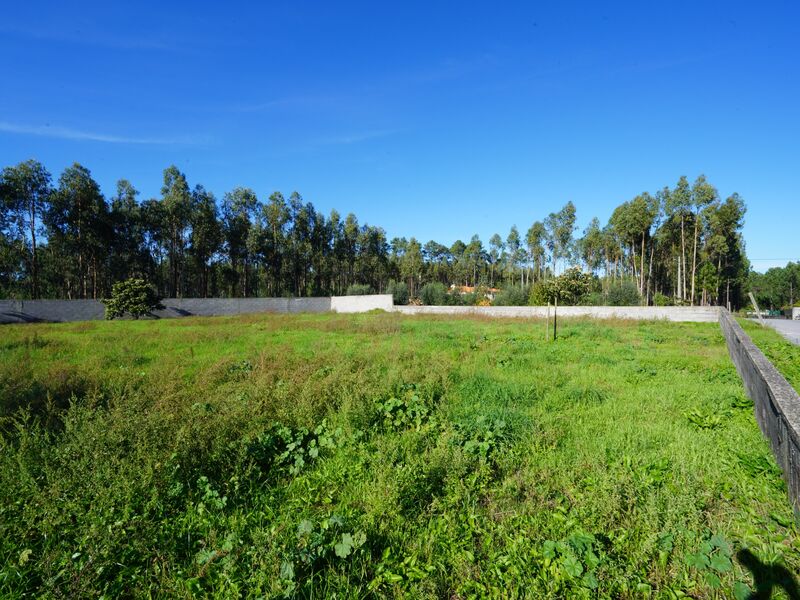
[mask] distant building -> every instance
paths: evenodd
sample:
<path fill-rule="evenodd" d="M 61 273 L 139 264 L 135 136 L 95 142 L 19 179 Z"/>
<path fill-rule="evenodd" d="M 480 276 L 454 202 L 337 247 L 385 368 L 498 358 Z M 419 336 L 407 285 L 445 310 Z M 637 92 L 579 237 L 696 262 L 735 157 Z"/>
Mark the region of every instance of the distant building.
<path fill-rule="evenodd" d="M 463 296 L 464 295 L 483 292 L 484 297 L 489 300 L 493 300 L 495 296 L 500 290 L 496 288 L 491 288 L 480 286 L 458 286 L 454 284 L 451 284 L 450 289 L 451 292 L 456 292 Z"/>

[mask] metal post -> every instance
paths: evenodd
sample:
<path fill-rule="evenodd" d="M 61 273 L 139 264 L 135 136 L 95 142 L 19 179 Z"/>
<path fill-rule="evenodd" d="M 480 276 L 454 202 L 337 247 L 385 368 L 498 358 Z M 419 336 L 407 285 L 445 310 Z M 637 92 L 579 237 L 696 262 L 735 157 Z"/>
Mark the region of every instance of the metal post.
<path fill-rule="evenodd" d="M 556 296 L 554 300 L 554 313 L 553 336 L 553 340 L 556 341 L 557 339 L 557 313 L 558 301 L 558 297 Z"/>

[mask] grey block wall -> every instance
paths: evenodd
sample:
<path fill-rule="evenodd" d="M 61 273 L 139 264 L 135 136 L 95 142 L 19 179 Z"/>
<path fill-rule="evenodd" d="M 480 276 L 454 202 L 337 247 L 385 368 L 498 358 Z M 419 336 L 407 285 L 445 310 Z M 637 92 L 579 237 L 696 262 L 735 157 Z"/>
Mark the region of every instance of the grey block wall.
<path fill-rule="evenodd" d="M 768 439 L 777 462 L 781 468 L 788 488 L 790 498 L 797 514 L 800 509 L 800 396 L 757 347 L 726 309 L 720 309 L 720 325 L 727 342 L 729 353 L 742 379 L 748 395 L 754 402 L 756 419 L 762 432 Z"/>
<path fill-rule="evenodd" d="M 364 312 L 375 309 L 392 310 L 392 295 L 370 295 L 363 296 L 284 298 L 186 298 L 161 300 L 165 308 L 152 313 L 159 318 L 173 318 L 189 316 L 218 316 L 254 313 L 322 313 L 334 310 L 338 312 Z M 0 323 L 60 322 L 104 319 L 104 304 L 95 300 L 0 300 Z"/>
<path fill-rule="evenodd" d="M 92 300 L 0 300 L 0 323 L 52 322 L 94 320 L 104 319 L 104 306 L 100 301 Z"/>

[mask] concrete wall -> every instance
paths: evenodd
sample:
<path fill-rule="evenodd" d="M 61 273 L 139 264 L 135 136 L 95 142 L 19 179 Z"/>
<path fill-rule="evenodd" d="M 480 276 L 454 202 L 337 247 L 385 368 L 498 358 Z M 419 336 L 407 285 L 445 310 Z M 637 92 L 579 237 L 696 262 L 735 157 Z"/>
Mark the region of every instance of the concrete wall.
<path fill-rule="evenodd" d="M 762 432 L 768 439 L 777 462 L 781 468 L 788 488 L 790 498 L 797 512 L 800 508 L 800 396 L 756 346 L 726 309 L 720 309 L 720 325 L 727 342 L 729 353 L 742 379 L 748 394 L 755 404 L 755 415 Z"/>
<path fill-rule="evenodd" d="M 577 317 L 584 317 L 600 319 L 612 318 L 645 320 L 650 319 L 660 319 L 679 322 L 715 322 L 719 319 L 717 307 L 638 307 L 578 306 L 564 306 L 558 308 L 558 318 Z M 476 315 L 494 317 L 533 318 L 546 318 L 548 310 L 546 306 L 501 307 L 443 306 L 395 306 L 394 311 L 409 315 L 428 314 L 451 315 Z M 551 318 L 554 310 L 550 308 Z"/>
<path fill-rule="evenodd" d="M 364 312 L 374 309 L 392 310 L 392 295 L 292 298 L 195 298 L 165 299 L 161 301 L 165 308 L 154 312 L 154 316 L 161 318 L 171 318 L 187 316 L 216 316 L 266 312 L 289 313 L 298 313 L 303 312 L 320 313 L 332 310 L 339 312 Z M 0 323 L 53 322 L 95 320 L 104 319 L 104 305 L 98 300 L 0 300 Z"/>
<path fill-rule="evenodd" d="M 356 313 L 365 312 L 376 309 L 391 311 L 393 310 L 393 298 L 391 294 L 385 294 L 381 295 L 334 296 L 330 298 L 331 304 L 330 309 L 335 312 L 342 313 Z"/>

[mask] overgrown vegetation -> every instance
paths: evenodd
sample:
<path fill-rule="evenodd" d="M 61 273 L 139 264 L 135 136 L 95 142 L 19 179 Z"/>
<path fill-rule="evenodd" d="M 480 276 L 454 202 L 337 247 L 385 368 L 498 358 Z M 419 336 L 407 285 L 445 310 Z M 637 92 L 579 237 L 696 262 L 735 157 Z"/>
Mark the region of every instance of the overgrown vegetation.
<path fill-rule="evenodd" d="M 740 324 L 753 341 L 796 390 L 800 393 L 800 347 L 791 343 L 774 330 L 747 319 L 738 319 Z"/>
<path fill-rule="evenodd" d="M 394 314 L 277 316 L 6 326 L 0 348 L 0 595 L 4 597 L 421 597 L 456 598 L 479 597 L 745 597 L 754 587 L 753 572 L 799 572 L 800 543 L 785 488 L 715 324 L 687 324 L 562 321 L 559 343 L 544 343 L 544 323 L 535 321 L 409 318 Z"/>

